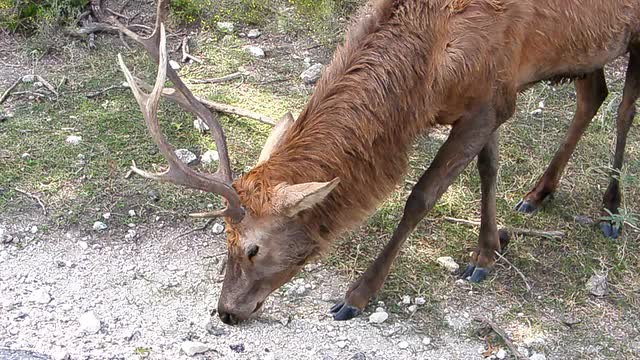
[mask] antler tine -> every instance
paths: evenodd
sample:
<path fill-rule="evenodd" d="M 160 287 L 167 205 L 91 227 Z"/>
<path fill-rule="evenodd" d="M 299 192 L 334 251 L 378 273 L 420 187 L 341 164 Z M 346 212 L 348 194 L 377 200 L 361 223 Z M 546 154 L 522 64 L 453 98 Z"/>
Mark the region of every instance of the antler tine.
<path fill-rule="evenodd" d="M 175 154 L 172 147 L 161 132 L 157 115 L 159 102 L 163 92 L 168 70 L 167 59 L 166 39 L 164 25 L 160 23 L 158 32 L 159 42 L 156 52 L 158 54 L 159 68 L 155 84 L 150 94 L 144 93 L 124 62 L 122 56 L 118 53 L 118 61 L 129 85 L 139 105 L 149 132 L 153 140 L 169 163 L 169 169 L 162 173 L 150 173 L 133 166 L 132 170 L 141 176 L 152 179 L 172 183 L 221 195 L 227 200 L 228 206 L 223 210 L 209 214 L 208 217 L 227 216 L 234 222 L 238 222 L 243 218 L 244 214 L 238 195 L 231 186 L 231 179 L 226 181 L 208 177 L 193 170 L 179 160 Z"/>

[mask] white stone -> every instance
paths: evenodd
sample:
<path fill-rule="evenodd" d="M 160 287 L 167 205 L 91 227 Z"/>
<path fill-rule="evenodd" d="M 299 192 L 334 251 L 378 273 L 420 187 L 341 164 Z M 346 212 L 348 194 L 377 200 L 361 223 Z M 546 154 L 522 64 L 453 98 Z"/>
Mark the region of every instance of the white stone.
<path fill-rule="evenodd" d="M 304 295 L 306 293 L 307 289 L 304 285 L 297 287 L 295 291 L 296 291 L 296 294 L 300 295 Z"/>
<path fill-rule="evenodd" d="M 411 313 L 413 313 L 417 311 L 417 305 L 411 305 L 408 307 L 408 311 Z"/>
<path fill-rule="evenodd" d="M 423 345 L 427 345 L 431 344 L 431 340 L 432 342 L 431 338 L 427 337 L 424 337 L 422 341 Z"/>
<path fill-rule="evenodd" d="M 42 304 L 47 304 L 51 301 L 51 297 L 47 291 L 43 289 L 39 289 L 33 292 L 32 292 L 29 298 L 29 301 L 32 302 Z"/>
<path fill-rule="evenodd" d="M 543 110 L 539 108 L 534 110 L 529 114 L 536 116 L 542 114 Z"/>
<path fill-rule="evenodd" d="M 36 226 L 32 226 L 30 230 L 31 233 L 34 234 L 38 232 L 38 227 Z"/>
<path fill-rule="evenodd" d="M 385 322 L 388 318 L 388 313 L 381 311 L 382 312 L 378 312 L 372 313 L 369 317 L 369 322 L 379 324 Z"/>
<path fill-rule="evenodd" d="M 172 264 L 168 264 L 170 265 L 167 265 L 167 269 L 170 271 L 177 271 L 178 269 L 178 267 Z"/>
<path fill-rule="evenodd" d="M 135 217 L 136 215 L 136 214 L 135 210 L 130 210 L 129 209 L 128 214 L 131 217 Z"/>
<path fill-rule="evenodd" d="M 321 296 L 321 300 L 327 302 L 331 300 L 331 298 L 330 294 L 326 293 L 323 293 Z"/>
<path fill-rule="evenodd" d="M 230 33 L 234 31 L 234 23 L 230 22 L 217 22 L 217 29 L 222 32 Z"/>
<path fill-rule="evenodd" d="M 300 77 L 305 84 L 313 84 L 319 80 L 322 74 L 323 69 L 324 67 L 323 65 L 318 63 L 311 66 L 304 71 L 300 76 Z"/>
<path fill-rule="evenodd" d="M 35 80 L 35 75 L 27 74 L 29 75 L 24 75 L 22 78 L 22 82 L 27 83 L 33 83 Z"/>
<path fill-rule="evenodd" d="M 99 231 L 106 230 L 108 226 L 103 222 L 99 221 L 95 221 L 97 222 L 94 222 L 93 227 L 94 230 Z"/>
<path fill-rule="evenodd" d="M 257 38 L 261 36 L 261 31 L 257 29 L 252 29 L 247 33 L 247 37 L 250 39 L 254 39 Z"/>
<path fill-rule="evenodd" d="M 592 275 L 586 284 L 585 287 L 590 293 L 596 296 L 602 296 L 606 295 L 608 289 L 607 274 L 597 273 Z"/>
<path fill-rule="evenodd" d="M 399 348 L 402 349 L 407 349 L 409 347 L 409 343 L 406 341 L 401 341 L 398 345 Z"/>
<path fill-rule="evenodd" d="M 202 119 L 198 118 L 194 120 L 193 121 L 193 127 L 201 133 L 203 133 L 209 130 L 210 129 L 209 127 Z"/>
<path fill-rule="evenodd" d="M 507 353 L 506 352 L 504 349 L 501 349 L 495 354 L 496 358 L 501 359 L 501 360 L 506 358 Z"/>
<path fill-rule="evenodd" d="M 445 257 L 441 257 L 437 258 L 437 263 L 446 268 L 449 272 L 454 273 L 458 271 L 459 270 L 459 266 L 455 261 L 453 258 L 447 256 Z"/>
<path fill-rule="evenodd" d="M 204 353 L 210 350 L 209 346 L 203 343 L 199 342 L 186 341 L 181 344 L 181 350 L 188 356 L 195 356 L 193 355 Z"/>
<path fill-rule="evenodd" d="M 179 160 L 185 164 L 189 165 L 193 163 L 197 160 L 197 156 L 193 153 L 190 151 L 186 149 L 179 149 L 174 151 Z"/>
<path fill-rule="evenodd" d="M 100 320 L 98 319 L 93 311 L 89 311 L 80 316 L 78 320 L 79 324 L 80 324 L 79 329 L 80 333 L 95 334 L 100 330 L 101 326 Z"/>
<path fill-rule="evenodd" d="M 84 250 L 88 249 L 89 246 L 87 242 L 85 241 L 78 241 L 78 244 L 80 248 Z"/>
<path fill-rule="evenodd" d="M 214 224 L 212 227 L 212 232 L 215 234 L 222 234 L 224 231 L 224 225 L 218 223 L 214 223 Z"/>
<path fill-rule="evenodd" d="M 215 150 L 208 150 L 203 154 L 201 158 L 201 162 L 206 165 L 209 165 L 215 162 L 219 161 L 219 155 L 217 151 Z"/>
<path fill-rule="evenodd" d="M 383 312 L 386 310 L 382 307 L 377 307 L 375 311 L 376 312 Z"/>
<path fill-rule="evenodd" d="M 257 58 L 263 58 L 265 57 L 265 53 L 263 49 L 257 46 L 251 45 L 246 47 L 245 46 L 246 51 L 251 55 Z"/>
<path fill-rule="evenodd" d="M 414 299 L 414 303 L 417 305 L 423 305 L 427 302 L 426 301 L 424 297 L 417 297 Z"/>
<path fill-rule="evenodd" d="M 180 70 L 181 67 L 180 66 L 175 60 L 169 60 L 169 64 L 172 69 L 176 71 Z"/>
<path fill-rule="evenodd" d="M 71 145 L 77 145 L 82 141 L 82 137 L 81 136 L 71 135 L 66 138 L 65 142 Z"/>
<path fill-rule="evenodd" d="M 407 295 L 406 295 L 402 297 L 402 303 L 406 305 L 412 304 L 411 303 L 411 297 Z"/>
<path fill-rule="evenodd" d="M 133 229 L 129 229 L 128 228 L 127 233 L 125 236 L 125 240 L 131 240 L 136 238 L 137 237 L 137 233 L 136 230 Z"/>
<path fill-rule="evenodd" d="M 110 219 L 111 215 L 111 213 L 107 212 L 103 214 L 102 217 L 106 220 Z"/>
<path fill-rule="evenodd" d="M 341 349 L 346 347 L 347 343 L 346 341 L 339 341 L 335 344 L 340 348 L 341 348 Z"/>
<path fill-rule="evenodd" d="M 546 360 L 546 356 L 543 354 L 537 353 L 535 353 L 528 358 L 531 360 Z"/>

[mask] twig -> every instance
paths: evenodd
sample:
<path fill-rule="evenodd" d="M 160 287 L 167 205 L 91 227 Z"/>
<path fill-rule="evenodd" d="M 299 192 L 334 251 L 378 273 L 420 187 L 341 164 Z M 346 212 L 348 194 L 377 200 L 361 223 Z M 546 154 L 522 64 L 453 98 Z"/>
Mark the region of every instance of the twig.
<path fill-rule="evenodd" d="M 188 36 L 184 36 L 182 42 L 181 46 L 182 52 L 182 57 L 181 61 L 184 63 L 187 63 L 189 59 L 190 60 L 194 61 L 201 64 L 204 62 L 202 60 L 194 56 L 189 53 L 188 40 Z"/>
<path fill-rule="evenodd" d="M 22 80 L 22 76 L 20 76 L 13 84 L 9 86 L 9 87 L 0 97 L 0 104 L 2 104 L 9 96 L 11 92 L 12 91 L 13 91 Z"/>
<path fill-rule="evenodd" d="M 39 75 L 34 76 L 52 93 L 57 97 L 58 99 L 59 95 L 54 86 L 52 85 L 41 76 Z"/>
<path fill-rule="evenodd" d="M 123 19 L 128 22 L 130 18 L 127 16 L 115 11 L 108 8 L 106 8 L 106 11 L 113 15 L 117 17 L 119 17 Z"/>
<path fill-rule="evenodd" d="M 46 97 L 46 95 L 38 92 L 32 91 L 19 91 L 17 92 L 13 92 L 14 97 L 15 96 L 22 95 L 32 95 L 38 97 Z"/>
<path fill-rule="evenodd" d="M 530 292 L 531 291 L 531 287 L 528 282 L 527 279 L 523 273 L 514 265 L 501 254 L 497 251 L 494 251 L 497 256 L 511 266 L 519 275 L 523 280 L 526 286 L 528 292 Z"/>
<path fill-rule="evenodd" d="M 565 232 L 559 231 L 543 231 L 530 229 L 518 228 L 514 228 L 508 227 L 503 229 L 513 234 L 519 235 L 543 237 L 544 238 L 562 238 L 566 236 Z M 450 217 L 444 217 L 444 220 L 448 221 L 448 222 L 460 224 L 473 227 L 477 227 L 480 226 L 480 222 L 454 218 Z"/>
<path fill-rule="evenodd" d="M 89 99 L 97 97 L 104 93 L 114 89 L 123 89 L 127 87 L 120 85 L 113 85 L 89 94 L 85 95 Z"/>
<path fill-rule="evenodd" d="M 248 110 L 243 109 L 233 106 L 225 104 L 214 102 L 196 97 L 196 99 L 209 108 L 216 111 L 248 118 L 273 126 L 277 123 L 274 120 L 264 115 Z"/>
<path fill-rule="evenodd" d="M 488 327 L 499 336 L 500 336 L 506 345 L 510 350 L 516 359 L 528 359 L 523 354 L 519 352 L 517 348 L 506 334 L 504 330 L 503 330 L 496 324 L 490 320 L 483 316 L 475 316 L 474 320 L 481 323 L 483 327 Z"/>
<path fill-rule="evenodd" d="M 33 199 L 36 200 L 42 209 L 45 216 L 47 215 L 47 211 L 45 206 L 41 199 L 37 196 L 27 192 L 18 188 L 15 188 L 15 192 L 16 191 Z"/>
<path fill-rule="evenodd" d="M 221 83 L 229 81 L 243 77 L 241 72 L 236 72 L 222 77 L 217 78 L 201 79 L 197 79 L 189 80 L 190 83 L 195 84 L 212 84 Z"/>
<path fill-rule="evenodd" d="M 181 234 L 180 234 L 173 239 L 176 240 L 183 237 L 193 233 L 196 232 L 202 231 L 206 231 L 209 226 L 213 223 L 215 219 L 209 219 L 203 226 L 193 229 L 192 229 Z"/>

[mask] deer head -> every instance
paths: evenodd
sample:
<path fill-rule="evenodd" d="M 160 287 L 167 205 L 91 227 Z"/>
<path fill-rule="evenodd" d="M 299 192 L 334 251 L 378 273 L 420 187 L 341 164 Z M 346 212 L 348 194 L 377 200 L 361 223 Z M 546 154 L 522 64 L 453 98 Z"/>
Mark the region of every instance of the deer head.
<path fill-rule="evenodd" d="M 217 311 L 222 321 L 228 324 L 235 324 L 250 317 L 259 309 L 268 295 L 293 277 L 310 257 L 318 253 L 314 240 L 309 238 L 298 215 L 322 201 L 338 185 L 339 180 L 298 184 L 279 183 L 266 188 L 256 185 L 243 186 L 244 191 L 239 194 L 236 188 L 256 180 L 254 170 L 233 183 L 225 136 L 216 116 L 196 99 L 174 70 L 167 66 L 167 55 L 165 29 L 162 22 L 168 0 L 159 0 L 155 27 L 151 37 L 144 38 L 129 30 L 115 19 L 110 19 L 120 31 L 142 45 L 159 66 L 155 85 L 151 86 L 133 76 L 124 63 L 122 57 L 118 55 L 120 66 L 143 114 L 144 120 L 152 139 L 168 162 L 170 168 L 162 173 L 150 173 L 133 166 L 132 170 L 143 177 L 176 184 L 220 195 L 225 199 L 227 207 L 219 211 L 191 215 L 203 218 L 224 217 L 227 224 L 228 250 L 226 272 Z M 186 111 L 191 112 L 206 122 L 216 143 L 219 159 L 219 168 L 214 174 L 204 174 L 191 169 L 177 158 L 172 147 L 161 133 L 157 115 L 159 101 L 163 96 L 177 103 Z M 259 168 L 269 157 L 294 121 L 291 115 L 287 113 L 276 125 L 266 143 L 255 169 Z M 164 88 L 167 76 L 175 88 Z M 252 205 L 257 202 L 261 203 L 259 209 Z"/>

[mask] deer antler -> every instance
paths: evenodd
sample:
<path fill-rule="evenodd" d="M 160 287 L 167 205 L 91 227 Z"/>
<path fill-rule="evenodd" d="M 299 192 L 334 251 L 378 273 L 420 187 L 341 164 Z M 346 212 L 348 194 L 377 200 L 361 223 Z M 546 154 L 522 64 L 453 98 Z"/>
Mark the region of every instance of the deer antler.
<path fill-rule="evenodd" d="M 167 0 L 159 0 L 157 10 L 157 17 L 154 30 L 150 37 L 144 38 L 133 32 L 117 21 L 114 21 L 119 30 L 143 46 L 152 58 L 158 62 L 159 66 L 156 81 L 150 94 L 145 94 L 123 61 L 122 56 L 118 53 L 118 60 L 121 68 L 142 112 L 146 125 L 153 140 L 169 164 L 169 169 L 162 173 L 151 173 L 133 166 L 131 170 L 144 177 L 160 181 L 169 182 L 187 187 L 218 194 L 224 197 L 227 202 L 227 208 L 216 212 L 193 214 L 198 217 L 212 217 L 227 216 L 235 223 L 240 222 L 245 215 L 237 193 L 231 186 L 232 176 L 226 142 L 223 131 L 219 123 L 208 109 L 197 100 L 173 69 L 168 67 L 165 29 L 162 21 L 165 13 Z M 157 116 L 158 105 L 163 92 L 172 94 L 168 97 L 175 101 L 186 111 L 192 112 L 204 121 L 209 126 L 219 154 L 219 166 L 216 172 L 210 176 L 194 171 L 178 159 L 172 147 L 161 132 Z M 167 75 L 176 89 L 164 89 L 164 85 Z"/>

